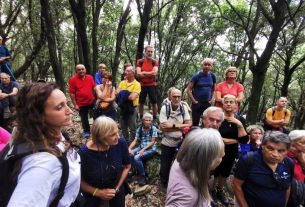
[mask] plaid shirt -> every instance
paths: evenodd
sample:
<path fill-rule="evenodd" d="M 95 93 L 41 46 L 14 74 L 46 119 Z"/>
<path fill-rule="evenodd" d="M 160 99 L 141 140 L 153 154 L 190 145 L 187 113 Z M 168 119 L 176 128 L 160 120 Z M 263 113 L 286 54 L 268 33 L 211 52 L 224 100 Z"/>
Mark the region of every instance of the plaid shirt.
<path fill-rule="evenodd" d="M 151 125 L 149 129 L 148 128 L 147 132 L 144 131 L 144 127 L 141 127 L 141 126 L 137 128 L 136 133 L 136 137 L 137 141 L 141 142 L 140 143 L 140 147 L 143 148 L 148 145 L 151 141 L 150 132 L 152 126 L 152 137 L 155 138 L 158 136 L 157 133 L 157 128 L 155 126 Z M 139 137 L 141 128 L 142 128 L 142 138 Z M 153 150 L 157 150 L 156 149 L 155 143 L 152 147 Z"/>

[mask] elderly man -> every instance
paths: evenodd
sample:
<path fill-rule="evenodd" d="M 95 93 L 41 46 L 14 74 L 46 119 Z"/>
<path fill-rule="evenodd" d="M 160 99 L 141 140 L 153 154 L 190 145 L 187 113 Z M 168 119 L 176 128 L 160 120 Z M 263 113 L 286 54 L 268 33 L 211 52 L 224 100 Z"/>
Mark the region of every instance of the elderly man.
<path fill-rule="evenodd" d="M 286 157 L 290 144 L 290 140 L 286 134 L 278 131 L 267 131 L 263 140 L 261 150 L 243 156 L 237 163 L 233 181 L 232 184 L 236 199 L 240 207 L 254 207 L 263 206 L 282 207 L 286 206 L 289 196 L 291 183 L 293 176 L 293 162 L 290 158 Z"/>
<path fill-rule="evenodd" d="M 137 60 L 136 68 L 137 72 L 137 76 L 139 79 L 141 84 L 140 103 L 139 108 L 140 118 L 144 117 L 143 116 L 144 110 L 144 104 L 146 100 L 147 94 L 149 95 L 149 98 L 152 105 L 153 119 L 154 119 L 152 123 L 157 124 L 157 114 L 158 110 L 157 101 L 157 84 L 156 79 L 158 71 L 159 63 L 158 65 L 158 60 L 152 58 L 153 54 L 153 47 L 149 45 L 145 47 L 145 57 L 146 58 Z"/>
<path fill-rule="evenodd" d="M 16 96 L 18 92 L 19 87 L 18 83 L 14 81 L 10 81 L 10 77 L 9 75 L 5 73 L 1 73 L 0 76 L 1 80 L 0 87 L 0 113 L 2 114 L 2 118 L 5 119 L 9 118 L 11 114 L 11 112 L 9 108 L 10 106 L 14 106 L 16 102 Z"/>
<path fill-rule="evenodd" d="M 276 106 L 270 108 L 266 111 L 264 127 L 265 130 L 275 130 L 280 131 L 287 134 L 290 132 L 284 127 L 287 126 L 290 120 L 291 114 L 290 110 L 287 109 L 286 106 L 288 102 L 287 98 L 285 97 L 281 97 L 277 100 L 276 105 Z"/>
<path fill-rule="evenodd" d="M 209 107 L 203 112 L 202 117 L 202 126 L 205 128 L 213 128 L 217 130 L 218 130 L 221 125 L 221 124 L 224 119 L 224 113 L 222 109 L 218 107 L 212 106 L 210 107 Z"/>
<path fill-rule="evenodd" d="M 171 165 L 175 157 L 177 147 L 180 143 L 182 139 L 182 132 L 183 128 L 191 126 L 191 122 L 189 113 L 186 106 L 181 104 L 181 91 L 177 89 L 173 89 L 171 92 L 171 98 L 170 102 L 162 106 L 160 113 L 159 119 L 160 123 L 160 127 L 164 135 L 161 144 L 161 158 L 160 175 L 160 179 L 163 186 L 166 187 L 168 183 L 169 176 Z"/>
<path fill-rule="evenodd" d="M 206 108 L 207 108 L 212 105 L 211 104 L 215 87 L 216 82 L 216 78 L 215 76 L 211 71 L 213 67 L 213 60 L 209 58 L 205 58 L 202 63 L 202 71 L 195 73 L 192 78 L 188 85 L 187 90 L 188 95 L 192 102 L 192 120 L 193 126 L 198 126 L 200 118 L 200 116 Z"/>
<path fill-rule="evenodd" d="M 3 43 L 3 38 L 4 37 L 0 36 L 0 72 L 4 72 L 8 74 L 12 77 L 13 81 L 16 81 L 16 79 L 13 74 L 10 67 L 8 60 L 11 59 L 11 54 L 7 48 Z"/>
<path fill-rule="evenodd" d="M 147 182 L 145 177 L 145 173 L 143 164 L 143 160 L 148 159 L 156 152 L 155 140 L 158 136 L 156 127 L 152 125 L 153 116 L 149 113 L 145 113 L 143 116 L 143 122 L 137 129 L 135 138 L 128 148 L 130 156 L 131 156 L 132 160 L 132 164 L 136 166 L 138 171 L 138 175 L 140 176 L 139 183 L 141 185 L 145 185 Z M 140 143 L 138 147 L 134 148 L 137 144 L 138 143 Z"/>
<path fill-rule="evenodd" d="M 76 75 L 72 77 L 69 81 L 69 91 L 72 102 L 76 111 L 79 111 L 79 116 L 80 114 L 83 130 L 83 136 L 86 138 L 90 137 L 90 127 L 88 118 L 89 110 L 92 110 L 94 105 L 95 100 L 93 92 L 96 85 L 95 84 L 92 76 L 86 74 L 86 69 L 84 65 L 83 64 L 79 64 L 77 65 L 76 66 Z"/>
<path fill-rule="evenodd" d="M 99 63 L 98 70 L 95 75 L 95 81 L 96 85 L 98 85 L 102 84 L 103 75 L 106 71 L 106 65 L 103 63 L 101 63 L 100 65 Z"/>
<path fill-rule="evenodd" d="M 136 125 L 137 111 L 137 107 L 139 103 L 139 95 L 141 91 L 141 86 L 139 82 L 135 79 L 135 72 L 132 66 L 132 65 L 128 66 L 127 65 L 125 72 L 126 76 L 126 80 L 121 81 L 116 92 L 118 96 L 118 104 L 120 108 L 120 125 L 122 129 L 122 133 L 127 142 L 130 143 L 133 138 L 135 137 L 136 133 Z"/>

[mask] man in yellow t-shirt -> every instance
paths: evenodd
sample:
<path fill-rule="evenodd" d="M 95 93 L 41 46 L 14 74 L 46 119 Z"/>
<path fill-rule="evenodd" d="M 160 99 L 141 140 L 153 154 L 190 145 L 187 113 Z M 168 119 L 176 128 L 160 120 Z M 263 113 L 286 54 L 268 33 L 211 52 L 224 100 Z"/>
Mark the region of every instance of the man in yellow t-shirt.
<path fill-rule="evenodd" d="M 128 117 L 124 117 L 121 112 L 120 117 L 120 125 L 122 129 L 122 133 L 124 137 L 128 143 L 135 137 L 136 129 L 136 124 L 137 112 L 138 112 L 137 108 L 139 104 L 139 95 L 141 91 L 141 86 L 139 82 L 135 79 L 135 72 L 132 66 L 128 66 L 125 70 L 126 80 L 121 81 L 115 94 L 119 94 L 121 91 L 126 90 L 130 92 L 130 93 L 127 100 L 132 101 L 134 109 L 132 114 L 128 115 Z"/>
<path fill-rule="evenodd" d="M 265 130 L 274 130 L 281 131 L 285 133 L 289 133 L 289 131 L 284 127 L 287 126 L 290 120 L 291 115 L 291 111 L 285 108 L 288 102 L 286 97 L 280 97 L 277 101 L 276 106 L 274 107 L 269 108 L 266 112 L 266 117 Z"/>

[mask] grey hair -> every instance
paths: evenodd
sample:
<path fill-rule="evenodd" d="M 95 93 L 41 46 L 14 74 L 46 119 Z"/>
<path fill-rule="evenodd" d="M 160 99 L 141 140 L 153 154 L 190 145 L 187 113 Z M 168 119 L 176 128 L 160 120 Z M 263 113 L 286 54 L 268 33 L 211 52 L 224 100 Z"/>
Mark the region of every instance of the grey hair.
<path fill-rule="evenodd" d="M 211 58 L 204 58 L 204 61 L 203 59 L 202 64 L 204 64 L 204 62 L 208 61 L 212 63 L 212 66 L 214 64 L 214 60 Z"/>
<path fill-rule="evenodd" d="M 145 118 L 149 118 L 151 121 L 153 119 L 153 115 L 147 112 L 148 113 L 144 113 L 143 117 L 143 121 Z"/>
<path fill-rule="evenodd" d="M 182 170 L 184 171 L 190 182 L 198 191 L 199 197 L 202 199 L 211 199 L 209 192 L 208 187 L 208 181 L 210 176 L 210 172 L 212 168 L 213 162 L 218 155 L 223 145 L 223 141 L 220 134 L 217 130 L 213 129 L 201 128 L 195 128 L 188 133 L 181 146 L 177 155 L 177 160 Z"/>
<path fill-rule="evenodd" d="M 285 134 L 279 131 L 267 131 L 266 130 L 265 135 L 262 141 L 262 145 L 266 145 L 267 142 L 281 143 L 286 145 L 286 148 L 289 149 L 291 144 L 291 141 L 287 134 Z"/>
<path fill-rule="evenodd" d="M 298 140 L 304 137 L 305 137 L 305 130 L 294 130 L 290 132 L 288 136 L 289 136 L 290 140 L 293 142 Z"/>
<path fill-rule="evenodd" d="M 224 113 L 222 109 L 218 107 L 212 106 L 208 107 L 203 113 L 202 116 L 203 118 L 207 117 L 209 113 L 216 112 L 222 115 L 221 121 L 225 120 L 224 119 Z"/>
<path fill-rule="evenodd" d="M 236 104 L 237 100 L 236 102 L 236 97 L 234 95 L 228 94 L 226 95 L 222 98 L 222 102 L 224 105 L 224 101 L 227 99 L 233 99 L 233 100 Z"/>

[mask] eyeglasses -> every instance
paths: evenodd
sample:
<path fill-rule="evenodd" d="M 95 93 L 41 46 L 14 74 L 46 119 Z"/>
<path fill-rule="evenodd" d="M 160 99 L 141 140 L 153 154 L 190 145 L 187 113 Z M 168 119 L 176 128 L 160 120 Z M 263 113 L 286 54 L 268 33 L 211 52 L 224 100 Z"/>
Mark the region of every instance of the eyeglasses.
<path fill-rule="evenodd" d="M 234 70 L 228 70 L 228 72 L 234 72 L 234 73 L 238 71 Z"/>
<path fill-rule="evenodd" d="M 208 63 L 204 63 L 204 66 L 211 66 L 213 64 Z"/>

